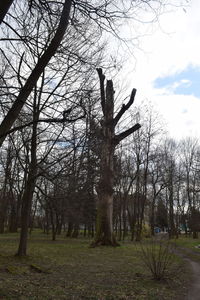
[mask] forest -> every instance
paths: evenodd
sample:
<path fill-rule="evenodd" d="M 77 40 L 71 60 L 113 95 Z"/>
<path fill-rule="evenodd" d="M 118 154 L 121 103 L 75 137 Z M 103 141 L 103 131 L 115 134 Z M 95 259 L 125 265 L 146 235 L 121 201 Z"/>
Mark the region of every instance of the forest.
<path fill-rule="evenodd" d="M 137 106 L 137 85 L 125 90 L 121 89 L 117 76 L 121 58 L 109 55 L 109 38 L 114 43 L 126 43 L 120 36 L 120 29 L 124 22 L 132 18 L 136 20 L 141 11 L 152 11 L 156 19 L 163 11 L 170 1 L 148 0 L 123 1 L 39 0 L 8 0 L 0 3 L 0 58 L 0 117 L 0 237 L 1 243 L 11 240 L 13 244 L 1 249 L 24 259 L 30 251 L 32 256 L 35 239 L 44 239 L 44 245 L 48 241 L 57 248 L 57 252 L 62 251 L 62 244 L 66 243 L 81 253 L 81 244 L 83 253 L 104 253 L 102 259 L 111 259 L 114 254 L 113 249 L 119 249 L 120 263 L 123 269 L 122 255 L 124 244 L 130 247 L 147 239 L 151 239 L 161 232 L 171 240 L 178 239 L 184 244 L 183 235 L 187 237 L 192 245 L 197 245 L 200 228 L 200 145 L 197 139 L 190 137 L 177 141 L 168 136 L 162 117 L 149 102 Z M 68 294 L 64 296 L 41 294 L 40 298 L 32 294 L 16 299 L 176 299 L 165 298 L 169 290 L 159 298 L 158 294 L 147 295 L 142 298 L 141 289 L 138 297 L 134 294 L 120 295 L 96 294 L 92 298 L 85 294 L 88 285 L 83 294 Z M 44 274 L 43 268 L 31 264 L 32 270 Z M 124 253 L 127 260 L 135 248 L 127 248 Z M 18 271 L 6 267 L 8 273 L 19 275 Z M 14 299 L 12 292 L 9 297 L 1 291 L 3 299 Z M 177 259 L 181 271 L 183 262 Z M 42 240 L 37 248 L 42 250 Z M 90 265 L 89 259 L 82 264 Z M 56 258 L 55 249 L 51 248 Z M 138 278 L 142 275 L 135 273 Z"/>

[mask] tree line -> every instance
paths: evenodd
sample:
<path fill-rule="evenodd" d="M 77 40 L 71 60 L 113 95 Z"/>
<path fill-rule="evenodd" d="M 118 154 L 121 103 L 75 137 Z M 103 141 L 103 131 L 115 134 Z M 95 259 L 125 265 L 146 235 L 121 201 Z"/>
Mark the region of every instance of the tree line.
<path fill-rule="evenodd" d="M 190 230 L 195 238 L 199 229 L 199 198 L 200 194 L 199 159 L 199 143 L 194 139 L 188 138 L 178 142 L 163 136 L 160 125 L 157 121 L 157 117 L 151 109 L 138 111 L 134 119 L 144 125 L 136 132 L 131 135 L 123 144 L 118 146 L 113 160 L 113 191 L 114 195 L 112 223 L 117 241 L 129 237 L 133 240 L 141 240 L 146 223 L 150 227 L 148 235 L 154 235 L 155 227 L 159 227 L 163 230 L 168 231 L 171 237 L 177 236 L 181 230 L 187 234 Z M 35 183 L 29 228 L 40 227 L 47 233 L 51 232 L 53 241 L 64 229 L 67 237 L 77 237 L 81 233 L 94 238 L 98 226 L 97 209 L 99 204 L 98 191 L 101 169 L 100 162 L 102 141 L 98 135 L 101 120 L 92 107 L 86 119 L 72 124 L 64 139 L 59 140 L 55 143 L 46 136 L 46 130 L 43 136 L 39 136 L 37 140 L 38 145 L 37 152 L 37 173 L 35 177 Z M 31 151 L 31 140 L 24 130 L 12 134 L 1 152 L 1 191 L 0 230 L 2 234 L 5 229 L 15 233 L 20 226 L 20 217 L 24 192 L 29 174 Z"/>
<path fill-rule="evenodd" d="M 134 88 L 128 100 L 116 112 L 113 81 L 106 79 L 100 66 L 107 70 L 116 69 L 106 57 L 106 36 L 110 34 L 118 38 L 118 31 L 121 20 L 131 17 L 139 9 L 149 9 L 156 12 L 163 6 L 163 2 L 158 0 L 146 1 L 99 1 L 53 1 L 43 0 L 23 1 L 15 0 L 1 3 L 0 9 L 1 37 L 1 64 L 0 69 L 1 117 L 0 133 L 1 155 L 1 187 L 0 232 L 4 231 L 5 227 L 12 231 L 21 228 L 18 255 L 26 255 L 28 228 L 32 228 L 36 219 L 47 233 L 51 228 L 53 240 L 65 227 L 68 236 L 77 236 L 81 224 L 92 235 L 96 232 L 95 244 L 118 244 L 113 231 L 126 232 L 128 220 L 132 219 L 129 225 L 132 229 L 132 234 L 140 240 L 149 190 L 149 168 L 151 160 L 150 152 L 152 136 L 148 132 L 145 140 L 143 135 L 144 129 L 140 130 L 140 113 L 132 111 L 130 119 L 131 127 L 123 118 L 131 109 L 136 93 Z M 127 157 L 126 147 L 119 146 L 124 142 L 134 146 L 133 150 L 137 161 L 136 173 L 127 177 L 127 182 L 122 184 L 126 177 L 119 179 L 124 162 Z M 174 202 L 170 200 L 169 212 L 171 232 L 174 218 Z M 120 197 L 124 198 L 122 213 L 117 204 L 121 202 Z M 129 204 L 132 193 L 137 204 Z M 167 193 L 173 198 L 173 186 Z M 121 183 L 125 190 L 120 190 Z M 132 205 L 138 208 L 129 209 Z M 124 123 L 126 128 L 120 128 Z M 133 136 L 134 140 L 129 141 Z"/>

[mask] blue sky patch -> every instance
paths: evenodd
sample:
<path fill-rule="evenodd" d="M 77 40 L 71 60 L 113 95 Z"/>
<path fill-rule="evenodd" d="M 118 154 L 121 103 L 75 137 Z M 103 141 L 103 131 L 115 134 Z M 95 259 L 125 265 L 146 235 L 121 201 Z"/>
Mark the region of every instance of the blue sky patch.
<path fill-rule="evenodd" d="M 170 76 L 162 77 L 157 78 L 154 82 L 154 87 L 157 88 L 165 88 L 174 93 L 174 94 L 189 95 L 193 95 L 200 98 L 200 68 L 196 68 L 190 67 L 183 71 Z"/>

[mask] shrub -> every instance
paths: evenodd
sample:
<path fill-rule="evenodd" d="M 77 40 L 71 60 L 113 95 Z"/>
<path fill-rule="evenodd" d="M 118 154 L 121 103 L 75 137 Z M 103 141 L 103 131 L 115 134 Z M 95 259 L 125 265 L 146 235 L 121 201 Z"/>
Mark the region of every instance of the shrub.
<path fill-rule="evenodd" d="M 145 264 L 152 274 L 154 279 L 159 280 L 163 279 L 165 277 L 166 273 L 173 262 L 173 253 L 174 245 L 168 241 L 162 240 L 153 240 L 152 238 L 152 241 L 148 243 L 140 243 L 140 253 Z"/>
<path fill-rule="evenodd" d="M 151 229 L 149 225 L 147 224 L 143 224 L 142 229 L 142 231 L 141 236 L 146 238 L 150 238 L 151 236 Z"/>

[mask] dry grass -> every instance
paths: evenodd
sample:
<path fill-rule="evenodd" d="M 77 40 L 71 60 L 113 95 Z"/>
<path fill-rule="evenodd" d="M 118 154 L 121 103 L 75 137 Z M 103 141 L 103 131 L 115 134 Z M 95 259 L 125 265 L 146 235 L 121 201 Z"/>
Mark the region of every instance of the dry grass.
<path fill-rule="evenodd" d="M 21 259 L 14 256 L 17 248 L 18 240 L 18 236 L 14 234 L 0 235 L 0 299 L 18 299 L 23 300 L 32 299 L 38 299 L 42 300 L 50 299 L 54 300 L 65 299 L 91 299 L 95 300 L 126 299 L 146 299 L 159 300 L 176 299 L 176 295 L 179 295 L 184 292 L 184 288 L 185 272 L 182 271 L 184 267 L 181 260 L 177 258 L 170 277 L 164 281 L 158 282 L 152 280 L 151 273 L 146 270 L 134 244 L 127 242 L 116 248 L 106 247 L 89 248 L 90 240 L 81 238 L 76 240 L 68 239 L 61 237 L 56 242 L 52 242 L 49 237 L 38 232 L 34 232 L 29 241 L 29 257 Z"/>

